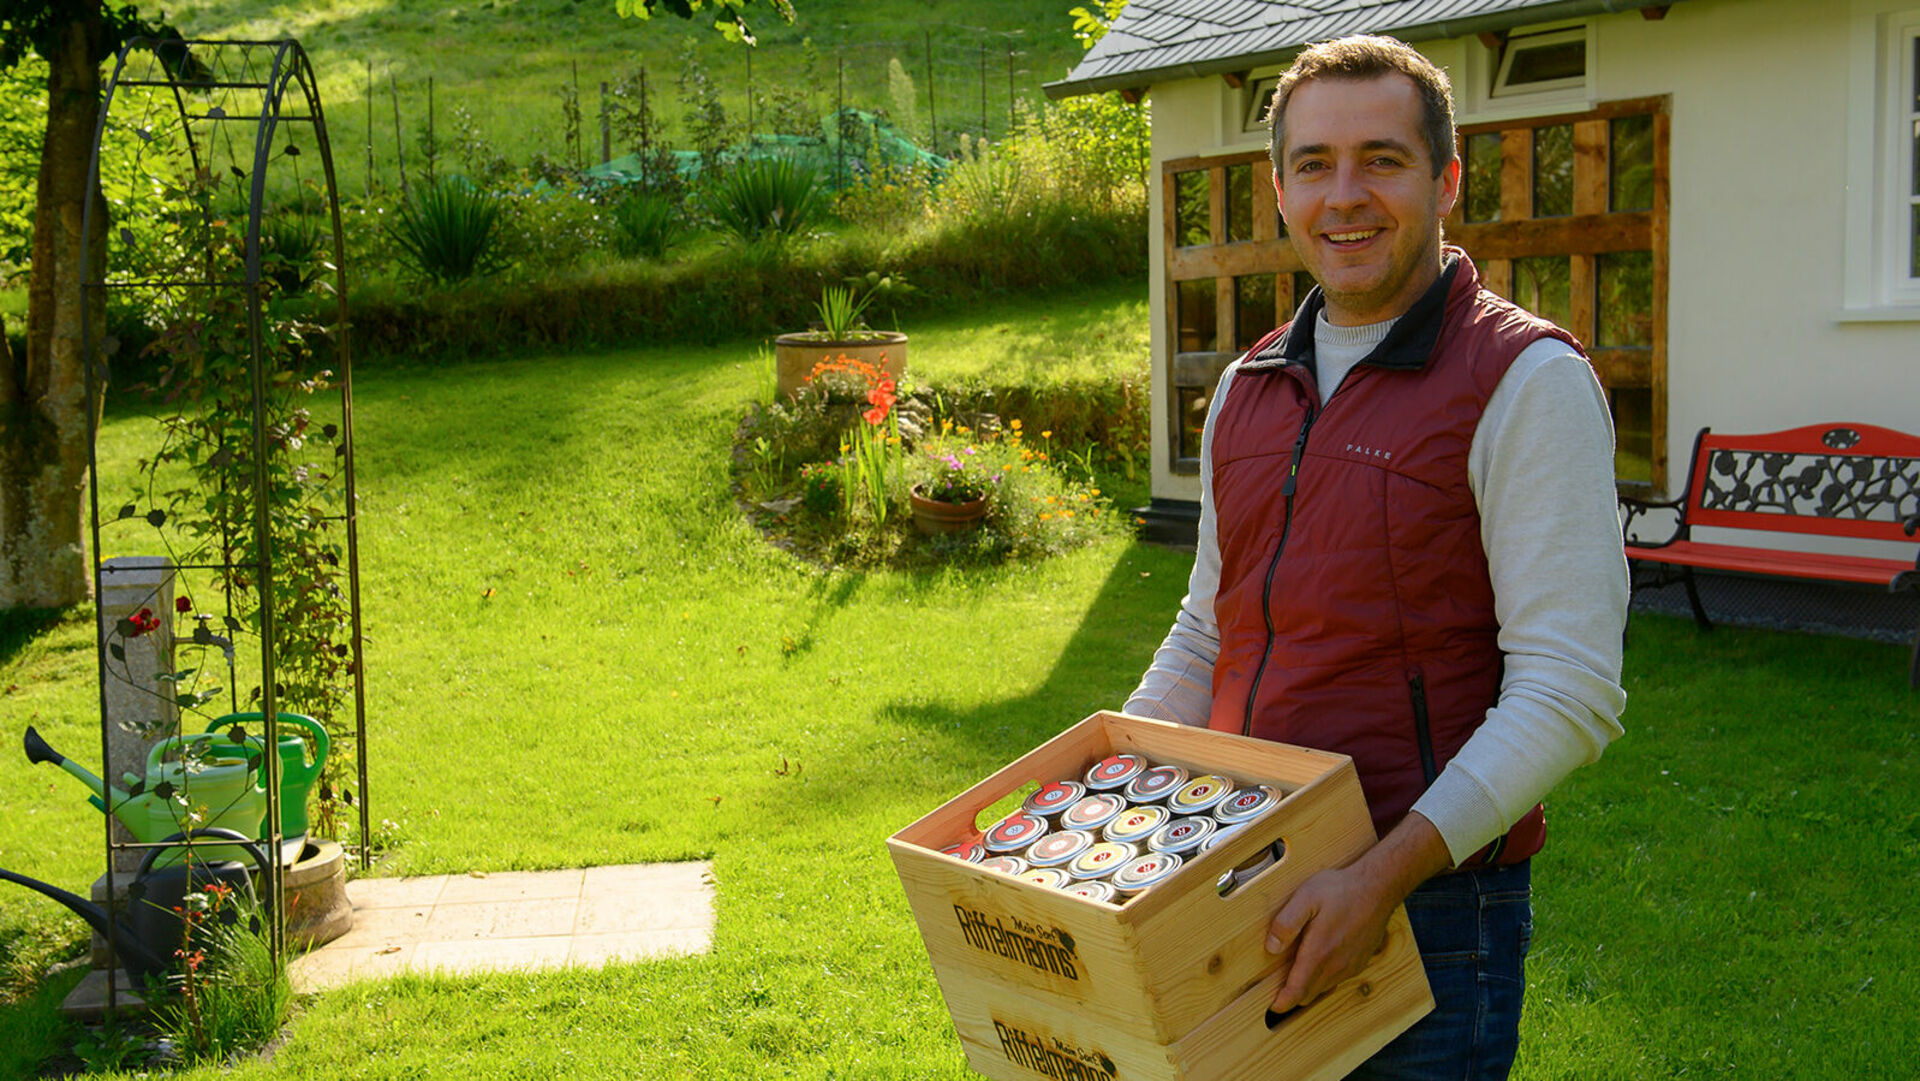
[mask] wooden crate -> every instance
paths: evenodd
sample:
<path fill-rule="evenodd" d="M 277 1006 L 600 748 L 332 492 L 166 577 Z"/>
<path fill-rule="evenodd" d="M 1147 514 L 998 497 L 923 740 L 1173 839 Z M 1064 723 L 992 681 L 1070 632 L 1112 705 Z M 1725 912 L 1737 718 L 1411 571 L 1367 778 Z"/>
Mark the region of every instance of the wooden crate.
<path fill-rule="evenodd" d="M 890 838 L 889 847 L 971 1066 L 983 1075 L 1008 1081 L 1038 1076 L 1191 1079 L 1336 1077 L 1348 1071 L 1432 1008 L 1430 992 L 1402 910 L 1395 913 L 1385 946 L 1366 969 L 1311 1006 L 1290 1013 L 1269 1027 L 1266 1009 L 1280 981 L 1264 945 L 1266 924 L 1311 873 L 1348 863 L 1374 843 L 1375 834 L 1352 764 L 1348 757 L 1102 711 L 1009 765 Z M 1077 777 L 1096 761 L 1121 752 L 1278 789 L 1283 801 L 1226 842 L 1192 859 L 1171 878 L 1122 905 L 1093 901 L 1017 880 L 938 851 L 977 834 L 978 814 L 1029 783 Z M 1222 875 L 1276 841 L 1285 842 L 1285 858 L 1224 897 L 1215 888 Z"/>

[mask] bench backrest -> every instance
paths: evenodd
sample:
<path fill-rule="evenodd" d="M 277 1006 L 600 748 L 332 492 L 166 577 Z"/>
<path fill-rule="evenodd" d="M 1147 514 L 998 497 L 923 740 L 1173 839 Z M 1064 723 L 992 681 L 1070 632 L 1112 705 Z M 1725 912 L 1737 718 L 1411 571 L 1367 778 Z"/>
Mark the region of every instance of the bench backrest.
<path fill-rule="evenodd" d="M 1920 437 L 1868 424 L 1822 424 L 1771 433 L 1730 435 L 1700 430 L 1688 474 L 1687 525 L 1744 528 L 1884 540 L 1908 540 L 1901 523 L 1920 511 Z"/>

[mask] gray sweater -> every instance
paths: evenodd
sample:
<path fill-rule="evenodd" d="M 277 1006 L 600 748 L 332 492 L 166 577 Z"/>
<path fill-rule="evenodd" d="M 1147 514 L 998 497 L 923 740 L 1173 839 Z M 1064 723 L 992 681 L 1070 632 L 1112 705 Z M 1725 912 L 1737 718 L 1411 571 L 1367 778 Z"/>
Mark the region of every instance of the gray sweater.
<path fill-rule="evenodd" d="M 1482 543 L 1488 559 L 1505 668 L 1500 697 L 1478 729 L 1412 808 L 1436 826 L 1457 864 L 1503 833 L 1575 767 L 1594 761 L 1623 730 L 1617 720 L 1626 702 L 1620 679 L 1628 584 L 1614 489 L 1613 433 L 1604 395 L 1589 365 L 1560 342 L 1547 338 L 1523 350 L 1492 394 L 1471 443 L 1467 479 L 1480 511 Z M 1212 437 L 1220 405 L 1229 392 L 1238 364 L 1224 372 L 1209 408 L 1201 454 L 1202 503 L 1195 566 L 1174 625 L 1124 708 L 1127 713 L 1205 726 L 1210 711 L 1212 670 L 1220 647 L 1213 606 L 1221 568 L 1213 506 Z M 1335 393 L 1347 372 L 1383 339 L 1392 322 L 1360 327 L 1333 327 L 1323 315 L 1316 327 L 1315 360 L 1323 401 Z"/>

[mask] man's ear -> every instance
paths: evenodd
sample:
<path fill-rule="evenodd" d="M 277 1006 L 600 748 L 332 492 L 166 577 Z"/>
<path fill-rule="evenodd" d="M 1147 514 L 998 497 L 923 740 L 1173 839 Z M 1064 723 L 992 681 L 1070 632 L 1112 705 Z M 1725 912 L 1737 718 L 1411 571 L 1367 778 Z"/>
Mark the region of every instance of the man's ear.
<path fill-rule="evenodd" d="M 1441 180 L 1442 188 L 1437 208 L 1439 217 L 1444 218 L 1451 214 L 1459 196 L 1462 167 L 1460 158 L 1456 155 L 1443 169 Z"/>

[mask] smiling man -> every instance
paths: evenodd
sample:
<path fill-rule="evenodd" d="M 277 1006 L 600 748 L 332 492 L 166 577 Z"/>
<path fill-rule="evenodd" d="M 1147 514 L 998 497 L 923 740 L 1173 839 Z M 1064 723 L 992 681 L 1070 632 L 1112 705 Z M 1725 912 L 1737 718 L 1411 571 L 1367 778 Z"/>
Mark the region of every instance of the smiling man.
<path fill-rule="evenodd" d="M 1531 920 L 1530 858 L 1545 841 L 1543 795 L 1622 732 L 1621 646 L 1628 591 L 1613 485 L 1611 424 L 1602 390 L 1573 337 L 1485 290 L 1466 253 L 1443 245 L 1441 222 L 1458 197 L 1461 173 L 1446 75 L 1400 41 L 1356 36 L 1311 47 L 1282 76 L 1269 111 L 1276 192 L 1292 245 L 1318 284 L 1289 322 L 1227 369 L 1213 397 L 1202 443 L 1202 512 L 1194 572 L 1174 625 L 1125 709 L 1130 712 L 1344 753 L 1353 757 L 1380 840 L 1353 864 L 1313 875 L 1272 919 L 1266 945 L 1287 972 L 1273 1008 L 1303 1006 L 1360 970 L 1381 944 L 1391 911 L 1405 902 L 1437 1008 L 1353 1075 L 1379 1078 L 1506 1077 L 1515 1056 Z"/>

